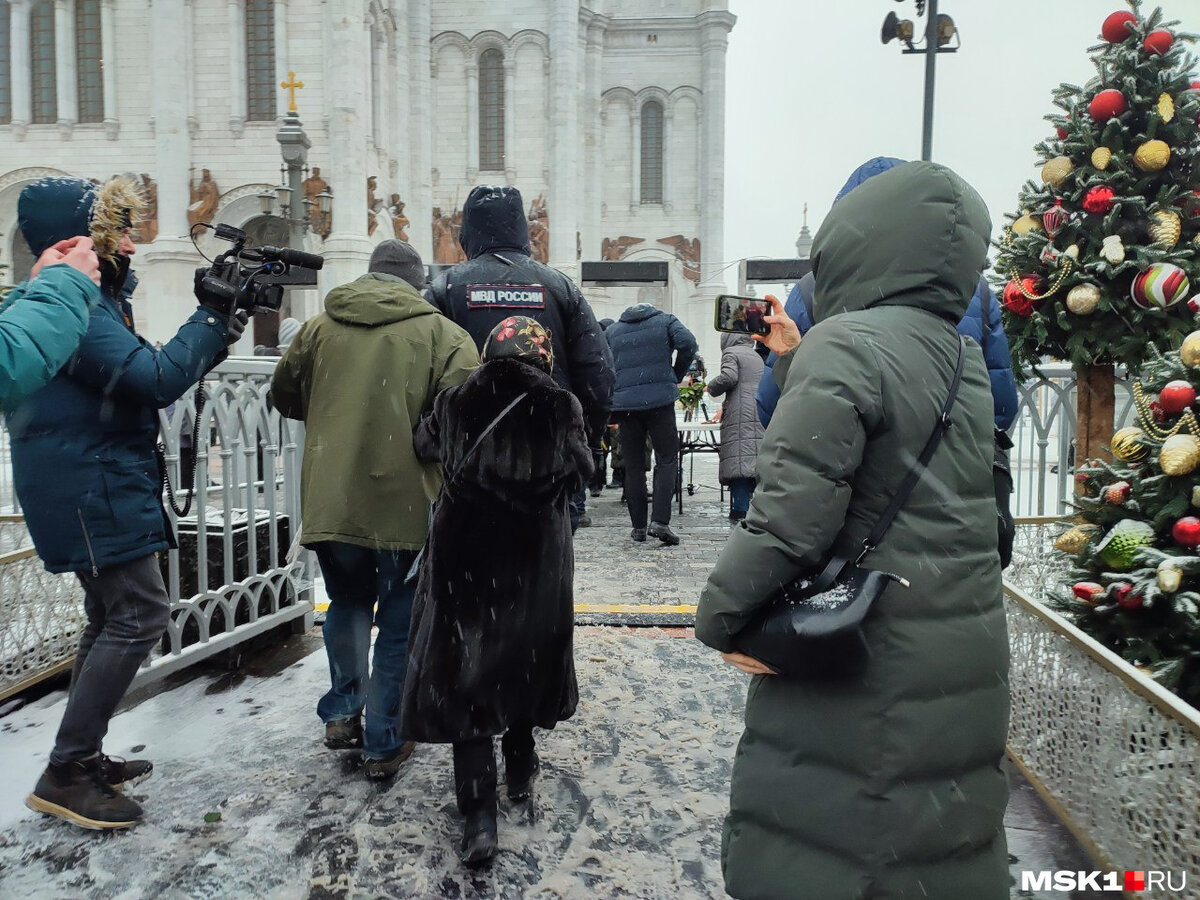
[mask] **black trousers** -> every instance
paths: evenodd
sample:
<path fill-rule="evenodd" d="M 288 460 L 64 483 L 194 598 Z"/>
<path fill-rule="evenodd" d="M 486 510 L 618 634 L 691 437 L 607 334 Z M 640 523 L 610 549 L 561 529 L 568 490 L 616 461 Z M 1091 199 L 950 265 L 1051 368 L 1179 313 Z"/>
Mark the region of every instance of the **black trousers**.
<path fill-rule="evenodd" d="M 671 503 L 675 488 L 678 466 L 678 435 L 673 404 L 648 410 L 617 413 L 616 418 L 620 426 L 620 438 L 625 470 L 625 490 L 632 526 L 644 529 L 647 525 L 646 503 L 647 491 L 645 474 L 648 468 L 646 441 L 648 435 L 653 448 L 654 461 L 651 521 L 662 524 L 669 524 L 671 516 Z"/>
<path fill-rule="evenodd" d="M 498 801 L 496 764 L 493 739 L 489 737 L 453 743 L 453 756 L 456 796 L 459 812 L 465 815 L 481 810 L 488 810 L 495 814 Z M 527 776 L 533 762 L 535 744 L 531 725 L 517 725 L 509 728 L 500 741 L 504 758 L 506 775 L 510 779 Z"/>

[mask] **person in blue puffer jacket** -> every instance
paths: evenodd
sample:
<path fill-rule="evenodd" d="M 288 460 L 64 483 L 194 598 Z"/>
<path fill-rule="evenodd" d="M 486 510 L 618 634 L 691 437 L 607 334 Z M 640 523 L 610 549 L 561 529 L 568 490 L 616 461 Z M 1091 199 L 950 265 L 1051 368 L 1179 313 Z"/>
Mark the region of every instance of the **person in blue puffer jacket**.
<path fill-rule="evenodd" d="M 78 649 L 66 707 L 49 764 L 26 802 L 30 808 L 94 830 L 129 827 L 142 817 L 140 805 L 114 788 L 146 778 L 153 766 L 146 761 L 105 757 L 101 747 L 110 719 L 141 664 L 168 624 L 170 601 L 155 554 L 169 548 L 170 525 L 162 505 L 160 476 L 155 454 L 159 410 L 179 399 L 241 334 L 245 315 L 214 306 L 200 306 L 160 351 L 134 332 L 131 304 L 123 297 L 135 248 L 129 235 L 144 205 L 135 177 L 117 177 L 101 185 L 74 178 L 47 178 L 25 187 L 18 200 L 18 221 L 25 239 L 35 255 L 72 237 L 89 237 L 99 260 L 100 296 L 92 307 L 80 346 L 50 383 L 16 406 L 8 415 L 15 488 L 35 547 L 49 572 L 75 572 L 82 585 L 87 622 Z M 16 309 L 47 273 L 16 289 Z"/>
<path fill-rule="evenodd" d="M 995 428 L 1006 432 L 1012 425 L 1018 410 L 1018 397 L 1009 344 L 1004 332 L 1000 308 L 985 280 L 981 278 L 967 310 L 957 328 L 958 332 L 975 340 L 982 348 L 991 381 Z M 813 326 L 811 311 L 815 279 L 810 272 L 791 291 L 785 305 L 786 314 L 795 321 L 802 335 Z M 777 357 L 773 352 L 768 357 L 756 398 L 759 419 L 765 427 L 770 423 L 781 392 L 771 373 Z M 903 163 L 899 158 L 875 157 L 856 169 L 837 196 L 835 203 L 870 178 Z"/>

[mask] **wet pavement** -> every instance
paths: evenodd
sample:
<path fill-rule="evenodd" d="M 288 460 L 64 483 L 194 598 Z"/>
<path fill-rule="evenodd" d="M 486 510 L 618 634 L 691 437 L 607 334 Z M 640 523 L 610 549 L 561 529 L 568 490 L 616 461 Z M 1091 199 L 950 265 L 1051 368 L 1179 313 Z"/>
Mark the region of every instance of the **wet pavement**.
<path fill-rule="evenodd" d="M 422 745 L 390 785 L 365 782 L 355 755 L 325 750 L 314 704 L 327 685 L 327 668 L 317 633 L 243 651 L 231 670 L 214 661 L 130 698 L 113 722 L 106 748 L 112 754 L 153 758 L 156 775 L 132 791 L 148 812 L 145 823 L 127 833 L 89 833 L 29 812 L 20 804 L 39 773 L 62 710 L 62 692 L 53 692 L 0 719 L 0 748 L 7 776 L 0 784 L 0 897 L 53 898 L 573 898 L 577 897 L 690 898 L 722 897 L 719 857 L 720 830 L 748 678 L 726 666 L 683 627 L 584 627 L 577 629 L 576 654 L 582 702 L 574 719 L 538 736 L 543 766 L 531 804 L 501 803 L 500 854 L 490 870 L 470 874 L 453 855 L 461 823 L 454 808 L 449 748 Z M 684 545 L 634 544 L 616 490 L 588 503 L 594 524 L 578 536 L 577 595 L 581 616 L 623 623 L 685 620 L 729 527 L 715 491 L 701 488 L 674 520 Z M 1015 775 L 1007 822 L 1014 880 L 1012 896 L 1045 900 L 1068 894 L 1019 892 L 1020 870 L 1094 869 L 1028 784 Z"/>

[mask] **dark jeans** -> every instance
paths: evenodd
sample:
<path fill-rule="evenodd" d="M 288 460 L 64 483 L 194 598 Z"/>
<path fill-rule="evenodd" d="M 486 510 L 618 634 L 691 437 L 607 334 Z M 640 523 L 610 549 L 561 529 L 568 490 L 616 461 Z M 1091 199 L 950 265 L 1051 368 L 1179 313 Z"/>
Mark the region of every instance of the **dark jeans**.
<path fill-rule="evenodd" d="M 748 511 L 749 507 L 756 485 L 756 478 L 739 478 L 730 480 L 728 485 L 730 494 L 731 511 L 744 513 Z"/>
<path fill-rule="evenodd" d="M 616 413 L 620 428 L 620 437 L 625 468 L 625 494 L 633 528 L 645 528 L 647 488 L 645 475 L 648 468 L 646 439 L 649 435 L 654 455 L 653 491 L 651 522 L 669 524 L 671 516 L 671 502 L 675 490 L 678 467 L 678 433 L 673 405 L 642 411 Z"/>
<path fill-rule="evenodd" d="M 494 815 L 497 805 L 497 772 L 492 738 L 482 738 L 453 744 L 453 754 L 456 797 L 459 811 L 464 815 L 483 809 L 490 810 Z M 510 728 L 500 740 L 507 778 L 527 775 L 532 764 L 535 746 L 531 725 L 518 725 Z"/>
<path fill-rule="evenodd" d="M 314 545 L 330 602 L 322 632 L 330 665 L 331 689 L 318 701 L 317 712 L 324 723 L 357 717 L 365 708 L 364 755 L 371 758 L 386 758 L 398 751 L 404 742 L 399 736 L 401 699 L 407 661 L 410 622 L 416 582 L 405 584 L 405 578 L 417 551 L 376 550 L 340 542 L 322 542 Z M 371 667 L 368 662 L 372 624 L 378 627 Z"/>
<path fill-rule="evenodd" d="M 79 646 L 72 674 L 68 701 L 50 760 L 57 765 L 91 756 L 100 750 L 112 715 L 146 657 L 165 629 L 169 621 L 170 603 L 156 555 L 150 554 L 139 560 L 103 568 L 98 575 L 83 571 L 77 574 L 85 593 L 84 605 L 87 621 Z"/>

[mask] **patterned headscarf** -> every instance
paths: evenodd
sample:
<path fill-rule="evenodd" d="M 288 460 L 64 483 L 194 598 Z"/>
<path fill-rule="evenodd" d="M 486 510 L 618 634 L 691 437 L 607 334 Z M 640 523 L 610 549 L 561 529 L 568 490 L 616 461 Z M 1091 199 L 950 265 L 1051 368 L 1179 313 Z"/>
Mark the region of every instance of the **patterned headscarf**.
<path fill-rule="evenodd" d="M 504 320 L 493 329 L 486 341 L 482 355 L 485 362 L 503 358 L 514 358 L 530 365 L 537 366 L 549 374 L 553 368 L 553 352 L 550 332 L 535 319 L 524 316 L 514 316 Z"/>

